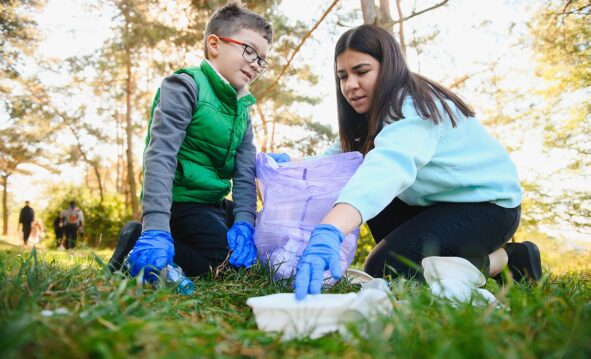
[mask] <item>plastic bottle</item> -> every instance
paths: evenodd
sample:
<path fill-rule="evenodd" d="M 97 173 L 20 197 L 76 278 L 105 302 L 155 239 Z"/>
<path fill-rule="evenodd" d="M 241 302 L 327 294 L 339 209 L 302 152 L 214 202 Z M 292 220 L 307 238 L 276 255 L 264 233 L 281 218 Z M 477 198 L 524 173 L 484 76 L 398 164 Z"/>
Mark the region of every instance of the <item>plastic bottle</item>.
<path fill-rule="evenodd" d="M 182 295 L 192 295 L 195 291 L 195 287 L 193 282 L 188 278 L 184 274 L 181 268 L 174 264 L 168 264 L 162 269 L 162 274 L 166 281 L 168 283 L 177 285 L 177 292 Z"/>
<path fill-rule="evenodd" d="M 195 292 L 195 288 L 194 284 L 184 273 L 180 267 L 173 263 L 174 264 L 169 264 L 164 267 L 161 272 L 161 277 L 164 283 L 155 283 L 156 287 L 163 284 L 176 285 L 177 293 L 184 295 L 190 295 Z M 130 253 L 126 257 L 123 264 L 123 268 L 129 273 L 131 266 L 129 262 Z"/>

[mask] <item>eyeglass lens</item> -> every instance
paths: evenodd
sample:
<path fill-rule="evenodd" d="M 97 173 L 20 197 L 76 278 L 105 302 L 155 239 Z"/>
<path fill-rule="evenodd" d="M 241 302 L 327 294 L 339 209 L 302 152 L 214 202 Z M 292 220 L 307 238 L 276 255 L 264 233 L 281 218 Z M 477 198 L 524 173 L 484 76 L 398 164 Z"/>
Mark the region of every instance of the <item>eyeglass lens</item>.
<path fill-rule="evenodd" d="M 268 65 L 266 61 L 258 56 L 258 53 L 251 47 L 249 45 L 243 44 L 244 48 L 243 54 L 243 58 L 248 62 L 251 63 L 255 61 L 257 61 L 258 64 L 260 68 L 260 73 L 264 72 L 266 69 Z"/>

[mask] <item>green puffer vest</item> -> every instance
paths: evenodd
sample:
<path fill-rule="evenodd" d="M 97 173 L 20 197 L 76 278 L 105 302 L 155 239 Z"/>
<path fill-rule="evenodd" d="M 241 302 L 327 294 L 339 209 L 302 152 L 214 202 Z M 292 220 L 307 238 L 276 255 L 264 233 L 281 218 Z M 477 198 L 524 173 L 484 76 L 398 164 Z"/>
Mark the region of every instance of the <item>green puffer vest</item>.
<path fill-rule="evenodd" d="M 233 176 L 236 150 L 241 143 L 246 130 L 249 113 L 249 107 L 256 102 L 255 98 L 249 94 L 238 99 L 236 91 L 232 86 L 223 80 L 207 62 L 203 61 L 199 67 L 187 68 L 177 70 L 175 74 L 185 73 L 193 77 L 197 85 L 198 91 L 198 98 L 197 109 L 192 115 L 192 119 L 186 130 L 186 136 L 177 156 L 178 163 L 173 183 L 173 202 L 190 202 L 206 204 L 211 204 L 221 201 L 231 190 L 230 180 Z M 154 110 L 160 98 L 160 91 L 158 89 L 151 110 L 146 145 L 147 149 L 150 139 L 150 131 Z"/>

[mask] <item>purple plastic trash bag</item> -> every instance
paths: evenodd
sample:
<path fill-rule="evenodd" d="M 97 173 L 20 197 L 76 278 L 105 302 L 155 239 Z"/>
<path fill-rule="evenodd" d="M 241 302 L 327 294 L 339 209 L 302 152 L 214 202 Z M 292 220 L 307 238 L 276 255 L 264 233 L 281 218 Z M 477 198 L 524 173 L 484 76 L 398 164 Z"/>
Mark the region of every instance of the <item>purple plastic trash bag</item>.
<path fill-rule="evenodd" d="M 289 278 L 294 275 L 299 259 L 309 240 L 311 232 L 332 208 L 341 190 L 363 161 L 363 156 L 358 152 L 350 152 L 303 161 L 278 164 L 269 156 L 264 153 L 257 154 L 256 171 L 263 200 L 263 210 L 258 213 L 254 236 L 254 240 L 258 251 L 259 259 L 262 263 L 268 263 L 274 272 L 276 280 Z M 345 237 L 340 249 L 340 263 L 343 273 L 353 260 L 356 253 L 359 228 Z M 325 277 L 331 277 L 327 270 Z"/>

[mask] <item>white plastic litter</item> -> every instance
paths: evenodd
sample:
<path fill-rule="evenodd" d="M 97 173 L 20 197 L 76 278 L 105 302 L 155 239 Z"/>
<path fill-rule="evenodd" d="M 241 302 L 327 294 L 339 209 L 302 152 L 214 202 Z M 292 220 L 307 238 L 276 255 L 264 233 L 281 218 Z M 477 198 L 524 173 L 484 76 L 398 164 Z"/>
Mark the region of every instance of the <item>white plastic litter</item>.
<path fill-rule="evenodd" d="M 424 270 L 423 275 L 430 288 L 433 295 L 442 298 L 450 300 L 453 304 L 466 303 L 470 302 L 475 305 L 487 305 L 496 302 L 496 297 L 486 289 L 480 288 L 486 284 L 486 279 L 482 273 L 472 264 L 466 259 L 459 257 L 442 257 L 433 256 L 422 259 L 422 266 Z"/>
<path fill-rule="evenodd" d="M 330 332 L 339 331 L 344 335 L 346 331 L 346 323 L 351 320 L 363 318 L 370 319 L 378 315 L 391 315 L 393 311 L 392 303 L 387 291 L 383 290 L 383 286 L 376 284 L 379 289 L 371 288 L 363 289 L 358 293 L 308 295 L 303 301 L 296 301 L 294 293 L 282 293 L 249 298 L 246 303 L 253 309 L 258 329 L 269 332 L 282 332 L 282 339 L 287 340 L 309 336 L 314 339 Z M 369 281 L 366 285 L 375 286 Z M 375 281 L 383 281 L 383 279 L 375 279 Z"/>
<path fill-rule="evenodd" d="M 344 272 L 344 277 L 348 279 L 351 284 L 363 284 L 371 281 L 374 279 L 372 276 L 365 272 L 357 269 L 349 268 Z"/>
<path fill-rule="evenodd" d="M 360 284 L 363 289 L 376 289 L 381 290 L 387 293 L 391 292 L 390 291 L 390 287 L 387 281 L 381 278 L 374 278 L 367 273 L 361 270 L 349 268 L 345 271 L 344 277 L 352 284 Z"/>
<path fill-rule="evenodd" d="M 69 314 L 69 310 L 67 308 L 63 307 L 60 307 L 54 310 L 43 310 L 40 312 L 41 316 L 48 317 L 50 317 L 54 315 L 65 315 Z"/>

